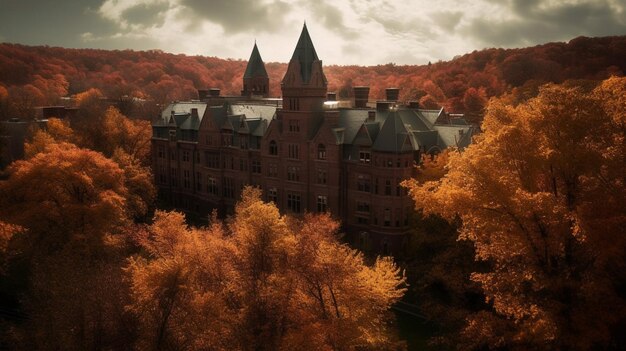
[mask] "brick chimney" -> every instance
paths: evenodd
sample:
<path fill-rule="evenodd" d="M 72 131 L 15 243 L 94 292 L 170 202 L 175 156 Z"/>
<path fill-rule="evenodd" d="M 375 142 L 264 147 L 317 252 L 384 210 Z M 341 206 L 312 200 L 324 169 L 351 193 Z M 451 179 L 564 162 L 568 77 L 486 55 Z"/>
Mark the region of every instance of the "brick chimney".
<path fill-rule="evenodd" d="M 327 101 L 336 101 L 336 93 L 334 92 L 328 92 L 327 95 Z"/>
<path fill-rule="evenodd" d="M 369 90 L 370 90 L 369 86 L 355 86 L 354 88 L 353 86 L 355 102 L 354 105 L 355 108 L 365 108 L 367 103 L 369 99 Z"/>
<path fill-rule="evenodd" d="M 206 89 L 199 89 L 197 90 L 198 94 L 199 100 L 203 100 L 207 99 L 208 95 L 208 90 Z"/>
<path fill-rule="evenodd" d="M 399 97 L 399 88 L 387 88 L 386 91 L 386 100 L 389 101 L 398 101 Z"/>
<path fill-rule="evenodd" d="M 209 93 L 210 97 L 219 97 L 220 95 L 220 89 L 218 88 L 211 88 L 210 90 L 209 88 Z"/>

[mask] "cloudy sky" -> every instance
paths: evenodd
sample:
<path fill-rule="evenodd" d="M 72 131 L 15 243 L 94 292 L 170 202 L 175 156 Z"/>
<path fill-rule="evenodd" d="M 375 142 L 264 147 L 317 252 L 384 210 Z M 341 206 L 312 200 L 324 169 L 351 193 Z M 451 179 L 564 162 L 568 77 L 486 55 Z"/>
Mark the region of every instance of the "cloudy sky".
<path fill-rule="evenodd" d="M 158 49 L 168 52 L 248 59 L 255 38 L 264 61 L 286 62 L 290 57 L 304 22 L 306 23 L 320 58 L 327 64 L 348 64 L 371 65 L 393 62 L 399 64 L 423 64 L 429 61 L 448 60 L 457 55 L 489 47 L 524 47 L 552 41 L 567 41 L 578 36 L 626 35 L 626 0 L 342 0 L 37 0 L 0 0 L 0 42 L 7 42 L 80 48 L 133 49 L 137 50 Z"/>

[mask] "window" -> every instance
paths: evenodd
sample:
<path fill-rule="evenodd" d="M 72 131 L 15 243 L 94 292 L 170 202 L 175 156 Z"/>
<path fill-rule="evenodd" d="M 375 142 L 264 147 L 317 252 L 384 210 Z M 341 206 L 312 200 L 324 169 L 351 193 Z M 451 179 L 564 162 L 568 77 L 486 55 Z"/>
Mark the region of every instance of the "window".
<path fill-rule="evenodd" d="M 251 171 L 252 173 L 261 174 L 261 161 L 259 160 L 252 160 L 251 163 Z"/>
<path fill-rule="evenodd" d="M 290 120 L 289 121 L 289 127 L 288 125 L 289 132 L 298 132 L 300 131 L 299 124 L 299 120 L 292 119 Z"/>
<path fill-rule="evenodd" d="M 396 196 L 401 196 L 403 193 L 400 179 L 398 178 L 396 178 Z"/>
<path fill-rule="evenodd" d="M 369 164 L 371 161 L 371 153 L 368 151 L 360 151 L 359 154 L 359 162 L 362 163 Z"/>
<path fill-rule="evenodd" d="M 174 150 L 170 150 L 170 159 L 172 160 L 176 160 L 176 151 Z"/>
<path fill-rule="evenodd" d="M 175 168 L 171 168 L 171 182 L 172 186 L 178 186 L 177 177 L 177 169 Z"/>
<path fill-rule="evenodd" d="M 159 179 L 160 183 L 164 184 L 167 182 L 166 167 L 163 165 L 162 164 L 159 168 Z"/>
<path fill-rule="evenodd" d="M 202 191 L 202 187 L 201 180 L 202 179 L 201 174 L 202 173 L 198 172 L 196 174 L 196 190 L 198 191 Z"/>
<path fill-rule="evenodd" d="M 370 192 L 371 190 L 369 177 L 362 175 L 358 175 L 357 178 L 357 190 L 359 191 L 366 192 Z"/>
<path fill-rule="evenodd" d="M 299 145 L 295 144 L 289 144 L 288 149 L 288 156 L 289 158 L 298 159 L 299 157 Z"/>
<path fill-rule="evenodd" d="M 165 158 L 165 148 L 163 146 L 159 146 L 157 150 L 158 158 Z"/>
<path fill-rule="evenodd" d="M 185 162 L 189 162 L 190 160 L 190 155 L 189 151 L 183 151 L 182 154 L 182 161 Z"/>
<path fill-rule="evenodd" d="M 325 195 L 318 195 L 317 198 L 317 212 L 322 213 L 327 211 L 327 196 Z"/>
<path fill-rule="evenodd" d="M 299 99 L 293 98 L 289 98 L 289 109 L 292 110 L 299 110 Z"/>
<path fill-rule="evenodd" d="M 327 171 L 324 169 L 318 169 L 317 172 L 317 184 L 326 184 L 327 182 Z"/>
<path fill-rule="evenodd" d="M 222 135 L 222 146 L 232 146 L 233 144 L 233 135 L 232 131 L 227 131 L 229 132 L 224 132 Z"/>
<path fill-rule="evenodd" d="M 274 163 L 270 163 L 268 169 L 268 176 L 270 177 L 274 177 L 274 178 L 278 177 L 278 168 L 276 164 Z"/>
<path fill-rule="evenodd" d="M 325 145 L 321 144 L 319 144 L 318 147 L 318 154 L 317 158 L 321 160 L 325 160 L 326 158 L 326 149 Z"/>
<path fill-rule="evenodd" d="M 391 195 L 391 180 L 385 180 L 385 195 Z"/>
<path fill-rule="evenodd" d="M 271 140 L 269 144 L 269 154 L 272 155 L 278 155 L 278 146 L 276 142 L 277 141 Z"/>
<path fill-rule="evenodd" d="M 359 216 L 357 216 L 357 222 L 358 224 L 367 225 L 368 223 L 368 218 Z"/>
<path fill-rule="evenodd" d="M 288 193 L 287 196 L 287 209 L 295 213 L 300 213 L 301 197 L 299 194 Z"/>
<path fill-rule="evenodd" d="M 391 213 L 390 209 L 386 208 L 384 211 L 384 226 L 390 226 L 391 224 Z"/>
<path fill-rule="evenodd" d="M 247 149 L 249 148 L 249 144 L 248 135 L 240 135 L 240 148 L 243 149 Z"/>
<path fill-rule="evenodd" d="M 241 158 L 240 160 L 239 158 L 240 167 L 240 171 L 247 171 L 247 160 Z"/>
<path fill-rule="evenodd" d="M 189 189 L 191 188 L 190 175 L 190 171 L 188 170 L 184 170 L 183 173 L 183 184 L 184 188 Z"/>
<path fill-rule="evenodd" d="M 205 143 L 208 145 L 212 145 L 212 137 L 209 135 L 205 135 Z"/>
<path fill-rule="evenodd" d="M 169 137 L 170 141 L 175 141 L 176 139 L 176 130 L 169 130 Z"/>
<path fill-rule="evenodd" d="M 292 181 L 299 181 L 299 168 L 294 166 L 290 166 L 288 167 L 287 168 L 287 180 Z"/>
<path fill-rule="evenodd" d="M 278 193 L 276 188 L 269 188 L 268 191 L 267 197 L 269 202 L 273 202 L 276 204 L 278 204 Z"/>
<path fill-rule="evenodd" d="M 217 180 L 214 178 L 210 176 L 207 179 L 207 191 L 209 194 L 216 195 L 216 196 L 219 195 L 218 192 Z"/>
<path fill-rule="evenodd" d="M 224 193 L 224 197 L 229 198 L 234 198 L 234 182 L 232 178 L 226 177 L 224 179 L 224 185 L 223 189 Z"/>
<path fill-rule="evenodd" d="M 367 202 L 358 201 L 357 204 L 357 211 L 361 212 L 365 212 L 369 213 L 370 211 L 370 204 Z"/>
<path fill-rule="evenodd" d="M 390 168 L 393 167 L 393 163 L 392 159 L 387 159 L 386 162 L 386 166 Z"/>
<path fill-rule="evenodd" d="M 205 152 L 205 165 L 210 168 L 219 168 L 219 163 L 220 157 L 219 159 L 219 154 L 207 152 Z"/>

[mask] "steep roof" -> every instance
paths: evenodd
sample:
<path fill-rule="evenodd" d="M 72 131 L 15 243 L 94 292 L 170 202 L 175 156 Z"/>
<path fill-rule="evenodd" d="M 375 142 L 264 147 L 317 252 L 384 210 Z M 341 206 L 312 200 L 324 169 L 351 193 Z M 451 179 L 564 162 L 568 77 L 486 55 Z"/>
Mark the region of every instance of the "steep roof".
<path fill-rule="evenodd" d="M 266 71 L 264 63 L 261 57 L 257 47 L 256 42 L 255 43 L 252 52 L 245 71 L 243 78 L 264 77 L 268 77 L 267 71 Z"/>
<path fill-rule="evenodd" d="M 311 39 L 307 29 L 306 24 L 304 24 L 301 34 L 291 59 L 291 61 L 298 60 L 300 64 L 301 70 L 301 78 L 304 83 L 308 83 L 311 77 L 312 67 L 313 62 L 319 61 L 318 57 Z"/>

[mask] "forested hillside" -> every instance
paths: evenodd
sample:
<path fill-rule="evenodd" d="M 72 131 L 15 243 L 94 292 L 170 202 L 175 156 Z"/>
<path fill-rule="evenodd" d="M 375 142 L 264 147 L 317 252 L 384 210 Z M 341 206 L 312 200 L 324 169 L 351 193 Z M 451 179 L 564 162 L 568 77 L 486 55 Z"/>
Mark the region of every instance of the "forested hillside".
<path fill-rule="evenodd" d="M 601 80 L 613 75 L 621 76 L 626 70 L 626 36 L 594 38 L 579 37 L 567 43 L 552 43 L 524 49 L 489 49 L 472 52 L 450 61 L 418 66 L 400 66 L 392 63 L 374 66 L 325 66 L 330 91 L 337 91 L 340 97 L 349 97 L 352 85 L 370 85 L 370 99 L 382 98 L 386 87 L 396 86 L 401 88 L 401 100 L 418 100 L 426 107 L 443 106 L 453 112 L 465 113 L 476 118 L 488 98 L 512 91 L 519 97 L 536 95 L 537 87 L 543 83 L 583 79 Z M 84 49 L 67 49 L 55 47 L 33 47 L 14 44 L 0 44 L 0 118 L 14 115 L 25 107 L 57 103 L 59 97 L 80 93 L 94 87 L 109 98 L 116 99 L 125 96 L 149 99 L 161 104 L 174 100 L 197 98 L 196 88 L 219 87 L 224 94 L 238 94 L 241 89 L 241 78 L 247 61 L 212 57 L 177 55 L 156 51 L 115 51 Z M 280 81 L 286 69 L 285 63 L 265 63 L 271 80 L 271 96 L 280 96 Z"/>

